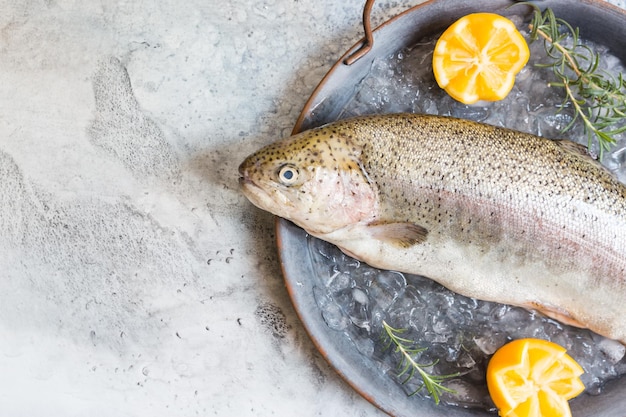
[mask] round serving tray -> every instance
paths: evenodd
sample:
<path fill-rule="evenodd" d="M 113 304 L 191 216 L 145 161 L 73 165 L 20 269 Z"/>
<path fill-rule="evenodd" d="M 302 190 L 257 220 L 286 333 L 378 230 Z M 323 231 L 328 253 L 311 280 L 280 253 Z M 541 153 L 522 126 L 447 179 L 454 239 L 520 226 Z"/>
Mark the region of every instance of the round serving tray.
<path fill-rule="evenodd" d="M 360 353 L 345 334 L 331 329 L 324 320 L 314 297 L 315 270 L 310 257 L 306 232 L 284 219 L 277 219 L 277 238 L 279 254 L 287 288 L 297 313 L 317 348 L 336 371 L 356 390 L 368 400 L 389 414 L 398 417 L 425 417 L 446 416 L 450 417 L 491 416 L 488 412 L 449 406 L 435 405 L 433 401 L 416 397 L 409 397 L 397 382 L 375 369 L 375 364 Z M 521 5 L 509 9 L 515 2 L 510 0 L 431 0 L 412 8 L 388 21 L 373 31 L 371 38 L 365 38 L 345 53 L 325 76 L 306 104 L 294 128 L 295 133 L 337 120 L 342 110 L 358 89 L 360 80 L 368 73 L 374 60 L 411 46 L 423 38 L 440 32 L 463 15 L 480 11 L 496 12 L 503 15 L 520 14 L 520 7 L 530 13 L 530 7 Z M 540 7 L 551 7 L 557 16 L 580 28 L 585 38 L 604 45 L 626 63 L 626 11 L 600 0 L 544 0 L 536 2 Z M 618 379 L 610 382 L 600 396 L 580 396 L 570 403 L 575 417 L 623 417 L 626 407 L 626 381 Z M 367 28 L 367 17 L 373 1 L 369 1 L 364 14 Z"/>

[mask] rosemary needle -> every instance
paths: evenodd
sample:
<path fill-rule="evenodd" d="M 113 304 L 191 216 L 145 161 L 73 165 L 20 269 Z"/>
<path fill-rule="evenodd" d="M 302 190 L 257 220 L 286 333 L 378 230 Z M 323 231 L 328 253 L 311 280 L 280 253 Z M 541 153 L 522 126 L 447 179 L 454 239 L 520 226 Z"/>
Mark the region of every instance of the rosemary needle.
<path fill-rule="evenodd" d="M 425 388 L 437 405 L 440 401 L 440 395 L 444 392 L 454 393 L 455 391 L 442 385 L 445 380 L 459 375 L 459 373 L 444 375 L 434 375 L 429 373 L 424 369 L 436 365 L 437 361 L 429 364 L 418 364 L 414 357 L 428 348 L 417 347 L 415 342 L 401 336 L 399 336 L 407 330 L 393 328 L 383 320 L 384 337 L 387 341 L 386 349 L 394 345 L 395 347 L 394 351 L 401 354 L 398 377 L 405 377 L 401 384 L 406 384 L 418 374 L 422 381 L 418 387 L 411 395 L 413 395 Z"/>
<path fill-rule="evenodd" d="M 556 17 L 550 8 L 546 8 L 543 12 L 535 5 L 530 4 L 535 8 L 530 27 L 531 31 L 530 36 L 532 42 L 540 38 L 544 40 L 544 48 L 551 62 L 539 66 L 551 67 L 558 81 L 550 83 L 550 85 L 564 88 L 566 96 L 563 105 L 570 103 L 575 111 L 574 119 L 561 131 L 565 132 L 570 129 L 576 120 L 581 120 L 588 138 L 588 150 L 592 149 L 594 137 L 598 142 L 600 160 L 605 151 L 609 151 L 616 142 L 616 135 L 626 131 L 626 125 L 618 126 L 626 117 L 626 80 L 623 74 L 611 75 L 599 68 L 600 54 L 580 42 L 579 28 L 574 28 L 564 20 Z"/>

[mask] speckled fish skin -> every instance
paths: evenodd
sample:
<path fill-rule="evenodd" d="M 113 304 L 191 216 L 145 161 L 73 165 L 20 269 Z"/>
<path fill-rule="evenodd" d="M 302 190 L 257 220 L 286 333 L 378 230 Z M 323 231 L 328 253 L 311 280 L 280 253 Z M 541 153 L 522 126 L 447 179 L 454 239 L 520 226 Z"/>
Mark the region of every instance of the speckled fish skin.
<path fill-rule="evenodd" d="M 242 192 L 258 207 L 290 220 L 314 235 L 339 246 L 343 251 L 375 267 L 427 276 L 456 292 L 470 297 L 535 309 L 562 322 L 586 328 L 626 344 L 626 187 L 571 141 L 557 141 L 469 121 L 437 116 L 401 114 L 363 117 L 336 122 L 269 145 L 246 159 L 240 166 Z"/>

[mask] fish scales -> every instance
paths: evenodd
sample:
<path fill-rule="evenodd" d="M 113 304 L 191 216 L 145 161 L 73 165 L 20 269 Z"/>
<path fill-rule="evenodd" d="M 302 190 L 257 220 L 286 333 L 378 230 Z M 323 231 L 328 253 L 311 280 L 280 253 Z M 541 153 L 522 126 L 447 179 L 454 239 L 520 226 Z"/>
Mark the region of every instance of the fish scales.
<path fill-rule="evenodd" d="M 476 298 L 535 309 L 565 323 L 588 328 L 626 344 L 626 215 L 626 187 L 576 145 L 567 141 L 554 141 L 519 132 L 458 119 L 436 116 L 402 114 L 364 117 L 337 122 L 275 143 L 248 158 L 240 167 L 243 191 L 255 205 L 291 220 L 315 236 L 338 245 L 343 251 L 375 267 L 424 275 L 461 294 Z M 281 183 L 280 172 L 285 169 L 298 177 L 289 184 Z"/>
<path fill-rule="evenodd" d="M 623 264 L 626 251 L 626 241 L 618 235 L 618 223 L 615 218 L 626 218 L 626 188 L 590 158 L 563 149 L 558 143 L 526 134 L 483 125 L 476 129 L 476 124 L 462 120 L 428 117 L 418 126 L 411 125 L 412 118 L 371 117 L 358 124 L 357 134 L 352 136 L 362 149 L 361 157 L 365 169 L 374 182 L 380 184 L 381 201 L 391 218 L 411 220 L 417 214 L 427 229 L 442 229 L 433 222 L 443 223 L 453 229 L 452 237 L 461 232 L 473 237 L 458 237 L 493 243 L 503 231 L 502 226 L 513 226 L 522 236 L 530 230 L 522 224 L 506 224 L 501 217 L 485 223 L 482 219 L 495 217 L 495 208 L 519 215 L 513 216 L 501 215 L 511 221 L 527 222 L 530 218 L 561 223 L 568 233 L 577 231 L 581 240 L 591 240 L 591 232 L 598 232 L 594 239 L 608 249 L 616 248 Z M 606 227 L 589 228 L 589 222 L 599 222 L 601 213 L 593 214 L 592 210 L 581 211 L 576 202 L 585 202 L 608 214 Z M 471 206 L 479 203 L 484 208 L 489 208 L 489 214 L 469 216 Z M 415 197 L 418 189 L 424 189 L 424 193 L 433 195 L 433 200 Z M 447 138 L 443 143 L 430 138 Z M 564 211 L 570 211 L 571 218 L 564 217 Z M 369 137 L 377 137 L 373 141 L 361 140 Z"/>

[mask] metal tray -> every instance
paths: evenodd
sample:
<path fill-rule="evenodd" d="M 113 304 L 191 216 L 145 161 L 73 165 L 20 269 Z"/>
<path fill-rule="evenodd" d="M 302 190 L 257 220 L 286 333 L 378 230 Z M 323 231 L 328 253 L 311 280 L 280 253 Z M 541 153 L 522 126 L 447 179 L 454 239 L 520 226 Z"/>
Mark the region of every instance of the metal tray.
<path fill-rule="evenodd" d="M 328 327 L 321 315 L 313 294 L 314 270 L 309 254 L 306 232 L 284 219 L 278 219 L 276 224 L 278 248 L 287 288 L 298 315 L 317 348 L 341 377 L 370 402 L 391 415 L 399 417 L 439 416 L 458 417 L 494 415 L 485 411 L 438 405 L 429 400 L 408 396 L 396 382 L 376 369 L 374 364 L 359 353 L 347 336 Z M 369 0 L 364 11 L 364 24 L 367 36 L 345 53 L 325 76 L 306 104 L 294 128 L 294 134 L 338 119 L 342 109 L 358 88 L 358 82 L 367 74 L 373 61 L 410 46 L 427 36 L 440 32 L 461 16 L 478 11 L 489 11 L 505 15 L 521 13 L 519 4 L 514 10 L 507 8 L 515 3 L 510 0 L 431 0 L 407 10 L 369 33 L 369 13 L 373 1 Z M 552 8 L 556 15 L 579 27 L 586 38 L 609 47 L 615 55 L 626 61 L 626 11 L 599 0 L 542 0 L 537 5 Z M 622 417 L 626 409 L 626 381 L 622 378 L 610 382 L 600 396 L 585 395 L 571 401 L 572 414 L 577 417 L 605 416 L 610 417 Z"/>

